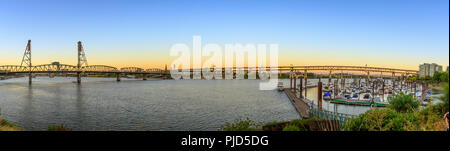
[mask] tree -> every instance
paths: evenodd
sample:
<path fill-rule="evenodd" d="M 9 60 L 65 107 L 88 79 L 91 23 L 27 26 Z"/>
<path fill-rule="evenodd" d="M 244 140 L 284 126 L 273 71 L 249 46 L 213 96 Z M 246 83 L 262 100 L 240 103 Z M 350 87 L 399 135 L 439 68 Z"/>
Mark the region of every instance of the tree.
<path fill-rule="evenodd" d="M 440 82 L 440 78 L 441 74 L 440 72 L 435 72 L 432 78 L 432 81 L 435 82 L 439 83 Z"/>
<path fill-rule="evenodd" d="M 443 72 L 444 73 L 440 75 L 440 81 L 443 82 L 449 82 L 449 75 L 447 73 Z"/>
<path fill-rule="evenodd" d="M 449 112 L 449 84 L 447 83 L 443 85 L 443 95 L 439 98 L 443 103 L 443 107 L 444 113 Z"/>
<path fill-rule="evenodd" d="M 444 72 L 435 72 L 432 78 L 432 81 L 438 83 L 443 82 L 447 82 L 449 81 L 449 77 L 448 73 Z"/>
<path fill-rule="evenodd" d="M 398 112 L 402 112 L 403 113 L 412 111 L 416 110 L 419 106 L 419 101 L 415 100 L 413 95 L 411 94 L 408 95 L 403 93 L 401 93 L 399 94 L 394 96 L 389 102 L 389 108 L 390 108 Z"/>

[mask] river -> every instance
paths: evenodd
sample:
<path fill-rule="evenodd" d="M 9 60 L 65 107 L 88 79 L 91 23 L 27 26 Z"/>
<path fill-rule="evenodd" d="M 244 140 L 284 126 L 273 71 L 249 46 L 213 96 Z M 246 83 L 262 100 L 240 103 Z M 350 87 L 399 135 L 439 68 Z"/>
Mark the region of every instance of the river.
<path fill-rule="evenodd" d="M 161 130 L 176 131 L 180 130 L 207 131 L 219 130 L 227 122 L 233 122 L 239 119 L 248 119 L 258 122 L 283 121 L 301 118 L 284 93 L 276 90 L 268 91 L 259 90 L 260 80 L 154 80 L 124 79 L 120 82 L 116 82 L 114 78 L 83 78 L 81 85 L 74 83 L 76 79 L 72 77 L 38 77 L 33 79 L 33 85 L 28 85 L 27 77 L 0 81 L 0 107 L 2 116 L 13 123 L 26 130 L 46 130 L 50 124 L 63 124 L 74 130 Z M 332 104 L 324 100 L 323 108 L 327 110 L 342 113 L 356 115 L 363 113 L 371 108 L 360 106 L 352 106 Z M 312 88 L 307 91 L 307 97 L 317 103 L 317 88 Z M 285 87 L 289 87 L 289 79 L 282 79 Z M 318 79 L 308 79 L 309 83 L 317 83 Z"/>
<path fill-rule="evenodd" d="M 27 77 L 0 81 L 0 106 L 2 117 L 26 130 L 47 130 L 48 126 L 54 124 L 63 124 L 74 130 L 151 130 L 176 131 L 180 130 L 205 131 L 216 131 L 227 122 L 232 122 L 238 119 L 250 119 L 257 122 L 281 121 L 301 118 L 284 93 L 276 91 L 262 91 L 258 89 L 260 80 L 156 80 L 123 79 L 117 83 L 114 78 L 83 78 L 81 86 L 75 83 L 75 78 L 57 77 L 53 78 L 45 77 L 34 78 L 32 86 L 28 85 Z"/>

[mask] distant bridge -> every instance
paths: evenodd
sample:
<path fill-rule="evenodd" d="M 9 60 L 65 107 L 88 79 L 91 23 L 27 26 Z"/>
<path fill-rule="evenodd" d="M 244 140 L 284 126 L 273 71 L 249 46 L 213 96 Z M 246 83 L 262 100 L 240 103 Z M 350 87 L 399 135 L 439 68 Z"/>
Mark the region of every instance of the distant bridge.
<path fill-rule="evenodd" d="M 161 74 L 161 72 L 165 72 L 163 70 L 155 68 L 149 69 L 144 69 L 136 67 L 128 67 L 120 68 L 120 69 L 115 67 L 103 65 L 96 65 L 84 66 L 80 68 L 76 66 L 63 64 L 43 64 L 45 65 L 40 65 L 29 67 L 25 66 L 11 65 L 6 65 L 0 66 L 0 73 L 31 73 L 45 73 L 75 73 L 79 72 L 86 73 L 122 73 L 145 74 Z"/>
<path fill-rule="evenodd" d="M 26 48 L 24 54 L 21 65 L 4 65 L 0 66 L 0 73 L 10 73 L 29 74 L 29 83 L 32 83 L 32 74 L 39 73 L 77 73 L 77 82 L 81 83 L 81 73 L 109 73 L 116 74 L 117 81 L 120 81 L 121 74 L 141 74 L 145 81 L 148 75 L 158 75 L 162 77 L 170 76 L 167 68 L 164 70 L 156 68 L 144 69 L 136 67 L 128 67 L 120 68 L 104 65 L 88 65 L 83 46 L 82 46 L 81 42 L 78 42 L 78 65 L 71 65 L 55 63 L 33 66 L 31 62 L 31 40 L 29 40 Z M 345 71 L 366 73 L 370 80 L 370 73 L 389 73 L 393 76 L 405 76 L 418 74 L 418 71 L 412 70 L 389 68 L 358 66 L 280 66 L 276 67 L 265 67 L 266 71 L 274 68 L 280 72 L 287 71 L 291 71 L 291 79 L 294 71 L 306 73 L 311 72 L 322 71 L 329 72 L 329 77 L 331 80 L 331 74 L 334 72 L 341 72 Z M 261 68 L 241 67 L 235 67 L 231 68 L 222 68 L 222 71 L 231 70 L 235 73 L 236 71 L 253 72 Z M 201 71 L 201 69 L 191 69 L 190 72 Z"/>
<path fill-rule="evenodd" d="M 375 67 L 359 66 L 281 66 L 277 69 L 286 71 L 290 70 L 307 71 L 331 71 L 329 72 L 338 71 L 351 71 L 360 72 L 371 73 L 375 72 L 384 73 L 403 74 L 406 75 L 418 74 L 419 71 L 415 70 L 400 69 L 390 68 Z"/>
<path fill-rule="evenodd" d="M 148 75 L 152 75 L 167 76 L 169 73 L 165 70 L 158 69 L 156 68 L 144 69 L 136 67 L 128 67 L 118 68 L 110 66 L 104 65 L 88 65 L 84 50 L 81 42 L 78 42 L 78 64 L 76 65 L 59 64 L 59 62 L 57 62 L 50 64 L 39 65 L 33 66 L 31 62 L 31 40 L 29 40 L 25 50 L 21 65 L 0 65 L 0 73 L 25 74 L 29 74 L 29 83 L 32 84 L 32 74 L 43 73 L 73 73 L 77 74 L 77 82 L 81 84 L 81 73 L 111 73 L 116 74 L 117 81 L 120 81 L 121 74 L 141 74 L 144 80 L 146 80 Z"/>

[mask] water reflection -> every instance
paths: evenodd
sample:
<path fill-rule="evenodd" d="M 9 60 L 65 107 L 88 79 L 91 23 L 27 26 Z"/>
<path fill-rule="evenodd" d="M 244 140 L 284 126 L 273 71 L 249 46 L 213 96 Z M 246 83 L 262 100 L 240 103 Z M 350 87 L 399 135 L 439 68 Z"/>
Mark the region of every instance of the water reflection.
<path fill-rule="evenodd" d="M 86 78 L 81 85 L 72 82 L 74 78 L 57 77 L 53 78 L 39 77 L 34 80 L 33 86 L 29 86 L 25 78 L 12 79 L 0 81 L 0 106 L 4 117 L 23 128 L 27 130 L 46 130 L 51 124 L 64 124 L 74 130 L 217 130 L 227 122 L 232 122 L 238 119 L 248 118 L 260 122 L 278 121 L 295 119 L 300 117 L 287 98 L 285 94 L 277 91 L 259 91 L 259 80 L 184 80 L 180 81 L 168 80 L 150 80 L 146 81 L 130 79 L 122 79 L 122 82 L 117 82 L 113 79 L 105 78 Z"/>

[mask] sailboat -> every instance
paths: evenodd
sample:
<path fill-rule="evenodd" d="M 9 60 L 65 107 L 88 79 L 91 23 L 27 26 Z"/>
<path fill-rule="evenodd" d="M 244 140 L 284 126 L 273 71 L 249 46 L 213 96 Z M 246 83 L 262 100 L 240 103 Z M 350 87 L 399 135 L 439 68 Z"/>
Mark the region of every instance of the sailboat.
<path fill-rule="evenodd" d="M 323 95 L 323 99 L 326 100 L 331 100 L 332 98 L 331 94 L 328 92 L 327 92 Z"/>

